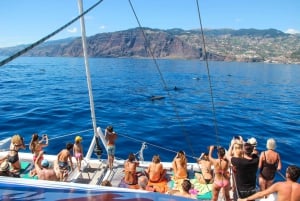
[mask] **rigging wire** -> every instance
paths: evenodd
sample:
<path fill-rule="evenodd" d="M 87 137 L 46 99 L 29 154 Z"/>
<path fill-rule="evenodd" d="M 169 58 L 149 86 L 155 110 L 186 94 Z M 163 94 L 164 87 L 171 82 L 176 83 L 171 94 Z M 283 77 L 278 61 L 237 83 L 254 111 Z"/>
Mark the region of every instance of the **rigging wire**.
<path fill-rule="evenodd" d="M 68 26 L 72 24 L 83 16 L 89 12 L 101 3 L 104 0 L 100 0 L 97 2 L 81 14 L 76 17 L 70 21 L 53 32 L 44 37 L 28 46 L 25 48 L 21 50 L 9 57 L 5 59 L 0 62 L 0 67 L 4 65 L 18 57 L 32 49 L 42 43 L 55 35 L 60 32 L 64 29 L 68 27 Z"/>
<path fill-rule="evenodd" d="M 208 77 L 209 82 L 210 94 L 211 98 L 212 110 L 214 120 L 214 124 L 216 139 L 217 145 L 220 145 L 218 132 L 218 128 L 216 116 L 215 106 L 214 101 L 214 97 L 213 93 L 211 77 L 210 72 L 208 61 L 208 53 L 207 53 L 205 40 L 202 23 L 200 10 L 199 5 L 199 0 L 196 0 L 197 8 L 198 15 L 200 28 L 202 41 L 203 43 L 204 58 L 205 60 Z"/>
<path fill-rule="evenodd" d="M 167 92 L 168 96 L 171 97 L 171 95 L 168 89 L 167 84 L 164 78 L 157 61 L 151 48 L 148 46 L 150 43 L 145 33 L 144 29 L 141 24 L 138 18 L 134 8 L 131 2 L 131 0 L 128 0 L 129 3 L 133 13 L 141 31 L 144 38 L 146 44 L 145 47 L 146 51 L 148 50 L 155 64 L 156 68 L 159 73 L 160 77 L 164 87 Z M 181 128 L 183 132 L 185 135 L 185 140 L 187 141 L 187 145 L 188 145 L 194 158 L 195 154 L 193 149 L 191 145 L 191 142 L 188 135 L 186 130 L 184 127 L 182 122 L 183 122 L 180 116 L 176 106 L 174 102 L 173 101 L 169 102 L 171 103 L 175 112 L 176 116 L 179 121 L 181 125 Z M 175 153 L 177 153 L 176 151 Z"/>

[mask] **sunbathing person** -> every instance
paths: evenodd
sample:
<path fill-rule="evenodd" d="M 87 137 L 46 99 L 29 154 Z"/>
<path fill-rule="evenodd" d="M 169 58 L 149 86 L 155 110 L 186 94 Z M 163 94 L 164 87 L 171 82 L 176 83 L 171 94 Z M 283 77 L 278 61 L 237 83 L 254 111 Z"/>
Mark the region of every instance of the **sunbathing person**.
<path fill-rule="evenodd" d="M 150 181 L 154 183 L 162 181 L 164 178 L 165 180 L 166 170 L 164 170 L 163 166 L 160 162 L 160 159 L 159 155 L 154 155 L 152 159 L 152 161 L 148 168 L 147 168 L 145 172 Z"/>
<path fill-rule="evenodd" d="M 209 151 L 209 160 L 211 161 L 214 166 L 214 171 L 215 177 L 214 175 L 213 194 L 212 201 L 217 201 L 218 199 L 219 193 L 222 188 L 223 190 L 226 201 L 230 200 L 229 192 L 230 188 L 230 176 L 228 170 L 229 166 L 229 162 L 225 157 L 225 149 L 221 147 L 218 148 L 218 159 L 214 159 L 212 156 L 212 153 L 214 149 L 214 146 L 210 146 Z"/>
<path fill-rule="evenodd" d="M 5 159 L 1 161 L 0 164 L 0 176 L 13 176 L 10 172 L 10 166 L 7 160 L 8 159 Z"/>
<path fill-rule="evenodd" d="M 173 158 L 172 166 L 174 173 L 174 179 L 183 179 L 187 178 L 187 160 L 184 152 L 183 151 L 179 151 L 176 155 L 174 159 Z"/>
<path fill-rule="evenodd" d="M 124 169 L 125 173 L 124 182 L 129 185 L 133 185 L 137 184 L 137 178 L 136 169 L 139 164 L 139 162 L 135 160 L 135 157 L 133 153 L 130 153 L 127 160 L 126 161 L 124 165 Z"/>
<path fill-rule="evenodd" d="M 21 148 L 24 149 L 26 148 L 24 142 L 23 138 L 19 135 L 17 134 L 12 137 L 9 151 L 7 155 L 0 159 L 0 161 L 2 161 L 7 160 L 10 164 L 12 169 L 10 171 L 13 176 L 18 177 L 19 177 L 21 166 L 18 153 Z"/>
<path fill-rule="evenodd" d="M 208 157 L 208 153 L 202 153 L 200 157 L 199 156 L 198 164 L 200 165 L 201 173 L 196 172 L 195 175 L 199 182 L 199 183 L 203 184 L 207 184 L 212 183 L 213 179 L 211 167 L 212 164 Z"/>

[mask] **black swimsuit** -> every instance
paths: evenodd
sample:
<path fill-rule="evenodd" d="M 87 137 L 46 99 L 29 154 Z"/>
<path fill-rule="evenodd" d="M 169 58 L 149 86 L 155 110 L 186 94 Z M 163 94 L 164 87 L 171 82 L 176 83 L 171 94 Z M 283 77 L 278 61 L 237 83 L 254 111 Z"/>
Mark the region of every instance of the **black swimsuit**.
<path fill-rule="evenodd" d="M 269 181 L 274 179 L 277 168 L 277 164 L 278 158 L 276 162 L 272 164 L 267 162 L 266 160 L 266 156 L 264 151 L 264 155 L 265 159 L 262 164 L 262 168 L 260 170 L 260 174 L 264 179 Z"/>
<path fill-rule="evenodd" d="M 12 164 L 18 161 L 19 160 L 18 151 L 14 150 L 10 150 L 10 151 L 14 151 L 17 153 L 14 155 L 8 155 L 8 162 L 12 163 Z"/>

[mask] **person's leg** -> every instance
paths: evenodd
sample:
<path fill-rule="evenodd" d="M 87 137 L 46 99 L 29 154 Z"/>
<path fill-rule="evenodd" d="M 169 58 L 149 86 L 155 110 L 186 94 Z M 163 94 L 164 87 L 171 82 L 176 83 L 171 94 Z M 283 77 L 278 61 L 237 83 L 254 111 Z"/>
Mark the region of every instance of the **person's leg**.
<path fill-rule="evenodd" d="M 212 201 L 217 201 L 218 200 L 218 196 L 220 191 L 220 187 L 218 187 L 214 182 L 213 186 L 213 190 L 212 188 L 213 194 Z"/>
<path fill-rule="evenodd" d="M 227 186 L 223 188 L 223 193 L 225 197 L 226 201 L 230 201 L 230 197 L 229 193 L 230 189 L 230 185 L 227 185 Z"/>

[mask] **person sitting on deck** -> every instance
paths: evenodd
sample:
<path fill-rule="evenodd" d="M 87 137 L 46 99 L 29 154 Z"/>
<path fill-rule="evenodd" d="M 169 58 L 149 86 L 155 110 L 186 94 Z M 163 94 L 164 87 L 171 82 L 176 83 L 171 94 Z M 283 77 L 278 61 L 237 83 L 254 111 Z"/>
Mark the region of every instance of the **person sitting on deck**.
<path fill-rule="evenodd" d="M 222 147 L 218 147 L 217 152 L 218 150 L 218 159 L 214 159 L 212 156 L 212 153 L 214 149 L 214 146 L 210 146 L 209 149 L 209 159 L 212 163 L 214 167 L 214 171 L 215 177 L 214 175 L 213 194 L 212 201 L 217 201 L 218 199 L 219 193 L 222 188 L 223 190 L 226 201 L 230 200 L 229 192 L 230 188 L 230 175 L 228 171 L 229 166 L 229 162 L 227 158 L 225 158 L 225 149 Z"/>
<path fill-rule="evenodd" d="M 136 168 L 138 167 L 139 163 L 140 162 L 136 161 L 135 155 L 132 153 L 130 153 L 127 160 L 125 161 L 124 168 L 125 173 L 124 182 L 129 185 L 133 185 L 137 184 L 137 179 Z"/>
<path fill-rule="evenodd" d="M 41 151 L 37 157 L 35 161 L 35 170 L 38 177 L 38 179 L 43 180 L 58 181 L 59 179 L 59 171 L 57 174 L 54 169 L 49 167 L 49 163 L 48 160 L 44 159 L 42 159 L 43 157 L 43 151 Z M 39 165 L 40 163 L 41 165 L 41 166 Z"/>
<path fill-rule="evenodd" d="M 196 172 L 195 175 L 199 182 L 199 183 L 203 184 L 207 184 L 212 183 L 213 179 L 212 175 L 212 171 L 211 166 L 212 164 L 208 157 L 208 153 L 202 153 L 200 157 L 199 156 L 198 164 L 199 164 L 201 169 L 201 173 Z"/>
<path fill-rule="evenodd" d="M 265 190 L 261 191 L 258 192 L 250 196 L 243 199 L 238 199 L 238 201 L 246 201 L 259 199 L 269 195 L 273 193 L 277 193 L 277 201 L 299 201 L 300 199 L 300 184 L 296 182 L 298 181 L 300 174 L 300 168 L 294 165 L 290 165 L 286 170 L 286 181 L 278 182 L 275 183 L 271 186 Z"/>
<path fill-rule="evenodd" d="M 20 135 L 16 134 L 11 138 L 11 142 L 10 147 L 8 154 L 0 159 L 0 161 L 7 160 L 10 164 L 12 169 L 10 170 L 11 174 L 15 177 L 19 177 L 21 166 L 18 153 L 21 148 L 24 149 L 26 149 L 24 142 L 24 140 Z"/>
<path fill-rule="evenodd" d="M 163 166 L 160 162 L 160 158 L 159 155 L 154 155 L 152 159 L 152 161 L 149 166 L 146 170 L 145 173 L 148 178 L 149 178 L 150 182 L 154 183 L 161 182 L 164 178 L 165 180 L 166 170 L 164 170 Z"/>
<path fill-rule="evenodd" d="M 10 172 L 10 166 L 7 160 L 8 159 L 5 159 L 1 161 L 0 164 L 0 176 L 13 176 Z"/>
<path fill-rule="evenodd" d="M 173 158 L 172 166 L 174 173 L 174 179 L 183 179 L 187 178 L 188 174 L 187 173 L 187 160 L 184 151 L 179 151 L 176 155 L 174 159 Z"/>
<path fill-rule="evenodd" d="M 149 186 L 148 185 L 149 180 L 148 180 L 147 176 L 143 176 L 145 175 L 141 176 L 138 178 L 138 185 L 140 190 L 153 191 L 155 190 Z"/>
<path fill-rule="evenodd" d="M 72 143 L 68 143 L 66 146 L 66 148 L 62 150 L 61 151 L 57 156 L 57 161 L 60 171 L 59 177 L 60 181 L 65 181 L 67 177 L 67 173 L 71 167 L 71 170 L 73 170 L 73 166 L 71 153 L 69 152 L 73 149 L 73 145 Z M 70 164 L 69 166 L 68 161 L 69 159 Z"/>

